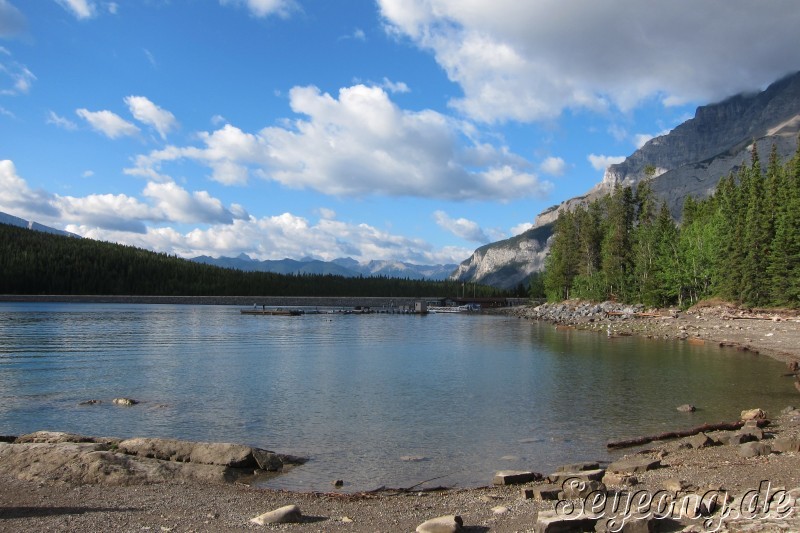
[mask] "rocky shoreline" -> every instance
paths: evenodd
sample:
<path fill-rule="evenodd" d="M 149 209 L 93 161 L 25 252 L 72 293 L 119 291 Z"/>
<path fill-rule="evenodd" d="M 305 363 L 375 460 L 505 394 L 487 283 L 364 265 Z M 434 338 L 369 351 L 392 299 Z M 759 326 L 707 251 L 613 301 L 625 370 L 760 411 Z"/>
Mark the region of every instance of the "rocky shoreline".
<path fill-rule="evenodd" d="M 554 473 L 500 472 L 482 488 L 459 490 L 386 490 L 374 493 L 344 494 L 332 483 L 330 493 L 296 493 L 250 487 L 248 475 L 273 475 L 301 463 L 303 459 L 230 444 L 196 443 L 158 439 L 111 439 L 42 432 L 0 442 L 0 531 L 250 531 L 257 530 L 369 532 L 376 531 L 693 531 L 800 531 L 800 411 L 789 406 L 782 413 L 742 412 L 743 422 L 728 430 L 706 431 L 676 439 L 658 440 L 629 450 L 629 454 L 610 464 L 594 461 L 565 465 Z M 554 322 L 560 327 L 588 329 L 607 335 L 640 335 L 697 342 L 710 342 L 766 354 L 790 363 L 800 360 L 800 320 L 796 314 L 737 309 L 719 304 L 688 310 L 647 310 L 640 307 L 572 302 L 512 310 L 515 316 Z M 656 502 L 668 502 L 670 512 L 659 514 Z"/>
<path fill-rule="evenodd" d="M 800 361 L 800 312 L 793 310 L 762 310 L 737 307 L 723 302 L 710 302 L 702 303 L 683 311 L 676 308 L 660 309 L 648 309 L 641 305 L 626 305 L 613 302 L 596 303 L 574 300 L 558 303 L 546 303 L 535 307 L 523 306 L 510 309 L 504 313 L 521 318 L 546 321 L 562 327 L 600 332 L 612 336 L 636 335 L 651 338 L 673 339 L 682 340 L 695 344 L 711 343 L 740 350 L 763 354 L 785 362 Z"/>

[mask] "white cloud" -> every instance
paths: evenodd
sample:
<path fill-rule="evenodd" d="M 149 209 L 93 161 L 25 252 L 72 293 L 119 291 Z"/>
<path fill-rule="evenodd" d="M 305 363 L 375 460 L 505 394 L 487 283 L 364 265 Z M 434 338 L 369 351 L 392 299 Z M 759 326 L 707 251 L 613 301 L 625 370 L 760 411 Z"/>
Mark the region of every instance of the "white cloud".
<path fill-rule="evenodd" d="M 131 136 L 135 135 L 139 132 L 139 128 L 112 112 L 107 110 L 103 110 L 94 112 L 82 108 L 75 111 L 77 115 L 87 121 L 92 128 L 112 139 L 115 139 L 124 136 Z"/>
<path fill-rule="evenodd" d="M 33 191 L 24 179 L 19 176 L 11 160 L 0 161 L 0 210 L 42 222 L 55 221 L 58 225 L 67 222 L 104 231 L 115 231 L 145 233 L 148 223 L 172 223 L 228 224 L 237 219 L 246 219 L 250 216 L 242 206 L 235 204 L 226 209 L 221 201 L 205 191 L 190 192 L 173 183 L 148 183 L 142 193 L 144 200 L 124 194 L 93 194 L 83 197 L 63 196 L 43 191 Z M 84 178 L 94 174 L 90 171 L 86 171 Z"/>
<path fill-rule="evenodd" d="M 406 83 L 402 82 L 393 82 L 387 78 L 385 76 L 380 86 L 386 90 L 391 93 L 406 93 L 410 92 L 410 89 Z"/>
<path fill-rule="evenodd" d="M 515 226 L 510 229 L 510 235 L 514 236 L 518 235 L 532 228 L 533 224 L 529 222 L 525 222 L 519 224 Z"/>
<path fill-rule="evenodd" d="M 73 130 L 77 129 L 77 125 L 70 120 L 64 117 L 60 116 L 53 111 L 49 111 L 46 121 L 47 124 L 51 124 L 64 129 L 69 130 Z"/>
<path fill-rule="evenodd" d="M 77 18 L 81 20 L 92 18 L 96 12 L 95 4 L 89 0 L 56 0 L 62 7 L 73 14 Z"/>
<path fill-rule="evenodd" d="M 349 196 L 380 195 L 430 197 L 453 199 L 486 199 L 503 200 L 546 195 L 553 185 L 526 170 L 527 161 L 502 146 L 498 147 L 470 140 L 476 134 L 470 126 L 431 110 L 406 111 L 395 105 L 382 88 L 356 85 L 339 90 L 338 99 L 313 87 L 295 87 L 289 92 L 292 111 L 303 116 L 282 127 L 267 127 L 256 133 L 247 133 L 229 124 L 211 133 L 199 134 L 203 147 L 169 147 L 137 158 L 135 167 L 125 170 L 130 174 L 162 179 L 160 168 L 165 162 L 186 159 L 196 160 L 212 169 L 212 179 L 224 184 L 243 184 L 252 174 L 294 188 L 310 188 L 330 195 Z"/>
<path fill-rule="evenodd" d="M 196 229 L 182 233 L 170 227 L 148 227 L 146 233 L 136 234 L 120 231 L 101 229 L 76 224 L 68 225 L 67 230 L 87 237 L 127 244 L 188 257 L 203 255 L 218 256 L 234 256 L 244 253 L 259 260 L 309 256 L 326 260 L 349 256 L 359 260 L 388 260 L 405 261 L 423 264 L 456 263 L 473 253 L 471 249 L 455 247 L 436 249 L 426 241 L 392 234 L 366 224 L 352 224 L 322 218 L 316 225 L 306 219 L 287 212 L 279 215 L 259 218 L 236 219 L 230 224 L 217 224 L 205 229 Z"/>
<path fill-rule="evenodd" d="M 157 208 L 166 220 L 188 223 L 218 223 L 227 224 L 233 221 L 233 214 L 225 208 L 220 200 L 212 197 L 205 191 L 197 191 L 190 193 L 173 182 L 165 183 L 156 183 L 150 182 L 143 191 L 144 196 L 152 200 Z"/>
<path fill-rule="evenodd" d="M 17 174 L 15 164 L 10 160 L 0 160 L 0 211 L 30 219 L 38 216 L 53 217 L 58 215 L 58 210 L 51 205 L 52 195 L 45 192 L 32 190 L 24 179 Z"/>
<path fill-rule="evenodd" d="M 0 115 L 8 117 L 12 119 L 16 119 L 16 117 L 13 112 L 12 112 L 5 108 L 1 106 L 0 107 Z"/>
<path fill-rule="evenodd" d="M 167 133 L 176 128 L 178 123 L 174 115 L 170 112 L 156 105 L 146 97 L 142 96 L 129 96 L 124 98 L 124 101 L 128 106 L 131 113 L 135 119 L 156 129 L 163 140 L 166 139 Z"/>
<path fill-rule="evenodd" d="M 60 218 L 65 221 L 71 221 L 90 226 L 110 230 L 139 233 L 147 232 L 144 221 L 158 219 L 162 216 L 157 211 L 135 198 L 122 194 L 93 194 L 85 197 L 55 196 L 52 203 L 59 211 Z"/>
<path fill-rule="evenodd" d="M 0 95 L 14 96 L 21 94 L 25 94 L 29 92 L 36 77 L 26 66 L 12 59 L 12 55 L 10 51 L 5 48 L 0 46 Z M 10 83 L 8 86 L 1 78 L 7 78 Z"/>
<path fill-rule="evenodd" d="M 562 158 L 550 156 L 545 159 L 541 164 L 540 169 L 543 173 L 548 174 L 554 176 L 562 176 L 566 170 L 566 162 Z"/>
<path fill-rule="evenodd" d="M 474 119 L 489 122 L 509 120 L 528 121 L 557 117 L 565 108 L 607 109 L 610 105 L 625 112 L 647 99 L 658 98 L 665 105 L 718 100 L 739 91 L 755 90 L 785 74 L 797 70 L 800 60 L 796 36 L 800 15 L 795 0 L 774 0 L 754 7 L 750 0 L 675 0 L 654 6 L 638 0 L 610 0 L 602 2 L 565 2 L 558 0 L 476 2 L 459 0 L 377 0 L 390 34 L 408 37 L 421 48 L 430 52 L 454 82 L 460 85 L 465 96 L 450 101 L 453 106 Z"/>
<path fill-rule="evenodd" d="M 148 183 L 141 199 L 123 194 L 94 194 L 83 197 L 62 196 L 42 191 L 34 191 L 17 173 L 12 161 L 3 159 L 0 163 L 0 211 L 59 227 L 83 236 L 191 257 L 199 255 L 236 255 L 243 253 L 262 259 L 311 256 L 329 260 L 348 256 L 363 260 L 379 259 L 405 261 L 426 264 L 459 262 L 470 255 L 473 250 L 459 247 L 435 248 L 427 241 L 393 234 L 366 224 L 353 224 L 335 220 L 335 212 L 326 208 L 318 209 L 321 217 L 316 224 L 290 213 L 259 218 L 250 216 L 242 206 L 234 204 L 228 208 L 204 191 L 189 192 L 174 183 Z M 206 229 L 194 228 L 183 233 L 168 225 L 171 223 L 210 225 Z"/>
<path fill-rule="evenodd" d="M 150 64 L 153 68 L 157 68 L 158 64 L 155 58 L 155 57 L 149 49 L 145 48 L 142 49 L 142 50 L 145 56 Z"/>
<path fill-rule="evenodd" d="M 626 158 L 625 156 L 611 156 L 591 154 L 587 156 L 587 158 L 592 166 L 596 170 L 603 171 L 611 165 L 616 164 L 622 163 Z"/>
<path fill-rule="evenodd" d="M 294 0 L 220 0 L 220 4 L 224 6 L 229 5 L 244 5 L 254 16 L 262 18 L 273 14 L 284 18 L 289 16 L 290 12 L 298 8 Z"/>
<path fill-rule="evenodd" d="M 331 220 L 336 218 L 336 213 L 334 210 L 327 208 L 322 207 L 318 209 L 318 212 L 321 218 Z"/>
<path fill-rule="evenodd" d="M 438 226 L 458 237 L 469 241 L 481 243 L 487 243 L 490 239 L 487 235 L 476 222 L 463 218 L 454 219 L 450 217 L 443 211 L 437 210 L 433 215 Z"/>
<path fill-rule="evenodd" d="M 12 38 L 24 32 L 27 27 L 27 22 L 25 17 L 22 12 L 7 0 L 0 0 L 0 38 Z"/>

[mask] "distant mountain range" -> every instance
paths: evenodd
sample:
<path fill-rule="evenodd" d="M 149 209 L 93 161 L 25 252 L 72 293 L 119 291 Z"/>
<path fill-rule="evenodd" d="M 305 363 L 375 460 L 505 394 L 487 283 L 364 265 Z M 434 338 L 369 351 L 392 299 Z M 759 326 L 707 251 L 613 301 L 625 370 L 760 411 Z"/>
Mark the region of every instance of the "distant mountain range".
<path fill-rule="evenodd" d="M 43 232 L 59 235 L 80 238 L 80 236 L 66 231 L 60 230 L 43 225 L 33 221 L 29 221 L 6 213 L 0 212 L 0 223 L 11 225 Z"/>
<path fill-rule="evenodd" d="M 372 276 L 426 280 L 443 280 L 448 278 L 456 268 L 456 264 L 430 265 L 421 265 L 396 261 L 372 261 L 361 263 L 351 258 L 341 258 L 330 261 L 324 261 L 308 258 L 298 260 L 290 259 L 260 261 L 252 258 L 245 254 L 234 257 L 225 257 L 215 258 L 207 256 L 196 257 L 190 260 L 197 262 L 245 271 L 257 271 L 284 274 L 308 274 L 337 275 L 347 277 Z"/>
<path fill-rule="evenodd" d="M 244 271 L 254 271 L 284 274 L 306 274 L 337 275 L 345 277 L 376 276 L 417 280 L 443 280 L 448 278 L 456 268 L 456 264 L 424 265 L 395 261 L 372 261 L 361 263 L 351 258 L 341 258 L 330 261 L 324 261 L 307 258 L 297 260 L 289 259 L 260 261 L 243 254 L 235 257 L 223 257 L 215 258 L 207 256 L 201 256 L 190 259 L 192 261 L 227 268 L 232 268 Z M 33 221 L 29 221 L 0 211 L 0 223 L 58 235 L 81 238 L 79 235 L 49 227 Z"/>
<path fill-rule="evenodd" d="M 650 140 L 619 164 L 609 166 L 602 180 L 584 195 L 569 199 L 540 213 L 536 218 L 533 228 L 517 236 L 477 248 L 471 257 L 462 262 L 452 276 L 454 280 L 483 283 L 500 288 L 513 288 L 519 283 L 527 283 L 531 273 L 542 271 L 549 250 L 548 241 L 553 231 L 553 224 L 561 212 L 574 206 L 588 203 L 613 191 L 615 185 L 634 186 L 644 179 L 648 168 L 653 167 L 656 171 L 651 183 L 652 191 L 667 203 L 673 216 L 678 220 L 685 197 L 704 198 L 713 193 L 720 179 L 737 170 L 742 163 L 749 164 L 751 146 L 757 145 L 762 165 L 766 165 L 773 144 L 782 160 L 787 161 L 796 151 L 800 129 L 800 71 L 775 82 L 761 93 L 736 95 L 718 103 L 699 107 L 694 117 L 673 129 L 670 133 Z"/>

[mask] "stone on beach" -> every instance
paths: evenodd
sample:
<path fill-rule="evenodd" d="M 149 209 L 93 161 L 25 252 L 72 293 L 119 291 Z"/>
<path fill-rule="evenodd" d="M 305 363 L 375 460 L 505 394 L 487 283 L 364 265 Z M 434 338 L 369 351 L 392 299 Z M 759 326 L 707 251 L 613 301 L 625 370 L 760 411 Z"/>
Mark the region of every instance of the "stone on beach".
<path fill-rule="evenodd" d="M 607 472 L 628 474 L 641 473 L 661 467 L 661 461 L 658 459 L 652 459 L 644 457 L 633 457 L 631 458 L 623 459 L 610 464 L 607 468 Z"/>
<path fill-rule="evenodd" d="M 768 418 L 766 414 L 761 408 L 754 408 L 756 409 L 745 410 L 741 412 L 740 418 L 742 421 L 755 420 L 760 420 Z"/>
<path fill-rule="evenodd" d="M 447 515 L 431 519 L 424 522 L 417 526 L 416 531 L 418 533 L 451 533 L 460 531 L 463 525 L 463 521 L 461 517 L 457 515 Z"/>
<path fill-rule="evenodd" d="M 772 451 L 782 453 L 789 452 L 800 452 L 800 438 L 796 437 L 783 437 L 773 440 L 771 443 Z"/>
<path fill-rule="evenodd" d="M 507 485 L 527 483 L 540 480 L 543 478 L 542 474 L 534 472 L 526 471 L 505 470 L 503 471 L 499 471 L 495 473 L 492 483 L 495 485 Z"/>
<path fill-rule="evenodd" d="M 164 460 L 180 462 L 187 462 L 236 468 L 250 468 L 271 471 L 280 471 L 285 463 L 284 458 L 270 451 L 232 443 L 216 443 L 194 442 L 172 439 L 148 438 L 134 438 L 125 440 L 119 443 L 119 450 L 127 454 Z"/>
<path fill-rule="evenodd" d="M 522 489 L 522 497 L 525 499 L 533 499 L 539 501 L 552 500 L 556 500 L 559 498 L 559 494 L 561 490 L 561 485 L 553 484 L 546 484 L 528 488 Z"/>
<path fill-rule="evenodd" d="M 582 471 L 595 470 L 600 468 L 598 462 L 581 462 L 577 463 L 574 463 L 562 465 L 557 468 L 555 472 L 575 472 Z"/>
<path fill-rule="evenodd" d="M 597 519 L 582 517 L 584 518 L 572 518 L 557 514 L 556 511 L 539 511 L 534 529 L 534 533 L 563 533 L 581 531 L 593 531 L 596 523 Z"/>
<path fill-rule="evenodd" d="M 757 441 L 755 442 L 750 442 L 740 445 L 739 452 L 740 455 L 747 458 L 759 456 L 767 456 L 772 452 L 772 448 L 770 445 Z"/>
<path fill-rule="evenodd" d="M 300 509 L 297 505 L 291 504 L 265 513 L 251 519 L 250 522 L 259 525 L 290 523 L 299 523 L 302 519 L 302 515 Z"/>
<path fill-rule="evenodd" d="M 605 485 L 601 482 L 597 481 L 586 481 L 573 479 L 564 483 L 562 492 L 559 495 L 561 499 L 570 500 L 584 499 L 591 494 L 596 493 L 600 493 L 605 494 L 607 490 Z"/>
<path fill-rule="evenodd" d="M 686 443 L 690 447 L 694 449 L 704 448 L 710 446 L 714 445 L 714 442 L 709 436 L 702 432 L 697 434 L 686 439 Z"/>
<path fill-rule="evenodd" d="M 587 482 L 590 481 L 600 481 L 604 476 L 607 470 L 603 469 L 595 469 L 593 470 L 586 470 L 570 472 L 554 472 L 548 476 L 548 482 L 556 484 L 561 484 L 566 481 L 571 479 L 575 479 Z"/>

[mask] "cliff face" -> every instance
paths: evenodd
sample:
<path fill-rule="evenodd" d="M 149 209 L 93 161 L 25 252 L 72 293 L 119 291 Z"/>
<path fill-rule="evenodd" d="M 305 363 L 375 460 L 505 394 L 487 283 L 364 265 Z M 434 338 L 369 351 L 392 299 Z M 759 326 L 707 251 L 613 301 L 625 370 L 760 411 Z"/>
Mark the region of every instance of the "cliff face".
<path fill-rule="evenodd" d="M 773 144 L 777 146 L 779 154 L 785 160 L 795 152 L 800 131 L 800 71 L 774 83 L 761 93 L 737 95 L 718 103 L 698 108 L 694 117 L 665 135 L 651 140 L 621 163 L 608 167 L 602 180 L 583 196 L 569 199 L 539 214 L 532 229 L 516 237 L 481 247 L 451 275 L 451 279 L 471 281 L 509 288 L 527 279 L 531 272 L 541 271 L 547 251 L 547 240 L 552 232 L 552 224 L 563 210 L 586 203 L 611 191 L 618 184 L 635 186 L 645 175 L 645 167 L 652 165 L 657 171 L 650 185 L 657 196 L 667 201 L 674 217 L 679 218 L 684 199 L 689 195 L 698 198 L 707 196 L 713 192 L 720 178 L 736 171 L 742 163 L 749 164 L 751 146 L 755 140 L 764 165 Z"/>

